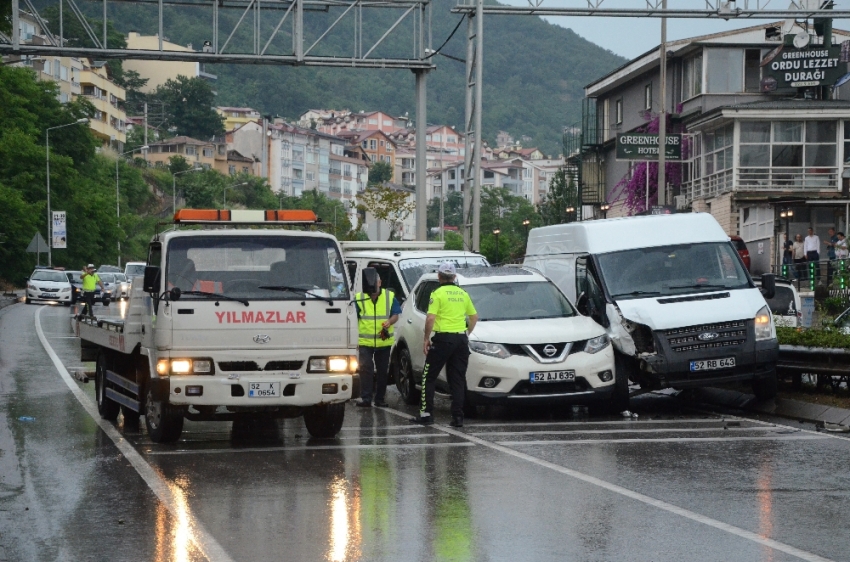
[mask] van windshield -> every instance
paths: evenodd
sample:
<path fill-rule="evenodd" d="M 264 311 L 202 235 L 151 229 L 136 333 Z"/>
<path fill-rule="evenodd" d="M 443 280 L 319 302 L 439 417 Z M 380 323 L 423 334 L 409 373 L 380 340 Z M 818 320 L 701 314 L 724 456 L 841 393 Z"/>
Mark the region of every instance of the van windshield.
<path fill-rule="evenodd" d="M 730 243 L 713 242 L 715 243 L 686 244 L 628 250 L 598 255 L 598 260 L 605 283 L 612 298 L 617 299 L 640 298 L 699 293 L 721 290 L 746 288 L 752 286 L 736 252 Z"/>
<path fill-rule="evenodd" d="M 175 238 L 169 242 L 166 273 L 167 289 L 180 288 L 182 292 L 213 293 L 235 298 L 258 300 L 303 300 L 308 293 L 319 298 L 348 298 L 348 292 L 343 274 L 342 261 L 335 242 L 329 238 L 298 236 L 209 236 Z M 202 294 L 186 294 L 183 299 L 198 299 L 209 298 Z"/>
<path fill-rule="evenodd" d="M 469 285 L 464 287 L 472 300 L 481 321 L 498 321 L 569 317 L 575 315 L 574 309 L 563 294 L 550 282 L 522 282 L 520 283 L 496 283 Z"/>

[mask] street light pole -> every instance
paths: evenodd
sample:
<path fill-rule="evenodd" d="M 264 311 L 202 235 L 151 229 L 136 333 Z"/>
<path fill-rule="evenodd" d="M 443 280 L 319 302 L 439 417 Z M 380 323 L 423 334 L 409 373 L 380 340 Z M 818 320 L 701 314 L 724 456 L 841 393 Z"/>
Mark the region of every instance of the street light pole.
<path fill-rule="evenodd" d="M 498 228 L 497 228 L 493 230 L 493 234 L 495 235 L 496 243 L 497 259 L 497 263 L 500 263 L 501 261 L 499 242 L 500 229 Z"/>
<path fill-rule="evenodd" d="M 52 217 L 50 195 L 50 183 L 49 132 L 52 130 L 66 127 L 72 125 L 85 123 L 89 122 L 88 118 L 81 118 L 74 122 L 52 127 L 46 128 L 46 189 L 47 211 L 47 225 L 48 257 L 48 266 L 52 268 Z"/>
<path fill-rule="evenodd" d="M 223 191 L 223 208 L 226 208 L 226 190 L 240 186 L 246 185 L 250 182 L 242 182 L 230 186 L 226 186 Z"/>
<path fill-rule="evenodd" d="M 571 206 L 568 206 L 565 210 L 566 214 L 567 214 L 566 218 L 566 222 L 570 222 L 570 215 L 575 212 L 575 207 Z"/>
<path fill-rule="evenodd" d="M 173 196 L 172 213 L 176 213 L 176 176 L 182 174 L 190 172 L 197 171 L 201 170 L 203 168 L 197 167 L 180 172 L 172 173 L 173 187 Z"/>
<path fill-rule="evenodd" d="M 116 160 L 116 212 L 117 226 L 119 230 L 117 243 L 118 259 L 117 267 L 121 268 L 121 258 L 120 235 L 120 195 L 119 172 L 119 162 L 121 157 L 127 154 L 130 154 L 138 150 L 146 150 L 150 147 L 146 145 L 119 154 Z"/>

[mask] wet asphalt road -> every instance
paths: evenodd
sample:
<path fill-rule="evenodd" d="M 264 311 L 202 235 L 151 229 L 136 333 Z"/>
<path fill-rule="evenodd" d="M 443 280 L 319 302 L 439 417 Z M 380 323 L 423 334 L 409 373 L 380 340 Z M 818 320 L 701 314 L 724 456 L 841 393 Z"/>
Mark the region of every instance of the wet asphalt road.
<path fill-rule="evenodd" d="M 335 440 L 310 440 L 300 419 L 264 424 L 188 423 L 177 445 L 154 445 L 143 429 L 105 423 L 95 417 L 93 385 L 71 380 L 66 371 L 94 368 L 79 362 L 78 342 L 71 333 L 68 308 L 17 305 L 0 310 L 0 560 L 21 561 L 420 561 L 443 560 L 466 561 L 731 561 L 850 560 L 850 439 L 820 434 L 797 422 L 774 423 L 698 411 L 672 396 L 649 395 L 632 400 L 639 419 L 593 417 L 575 420 L 565 412 L 491 409 L 458 432 L 442 424 L 429 429 L 409 426 L 404 418 L 414 410 L 402 404 L 393 388 L 388 394 L 389 409 L 347 409 L 344 429 Z M 437 399 L 437 422 L 449 422 L 448 401 Z M 39 326 L 48 349 L 42 346 L 37 330 Z"/>

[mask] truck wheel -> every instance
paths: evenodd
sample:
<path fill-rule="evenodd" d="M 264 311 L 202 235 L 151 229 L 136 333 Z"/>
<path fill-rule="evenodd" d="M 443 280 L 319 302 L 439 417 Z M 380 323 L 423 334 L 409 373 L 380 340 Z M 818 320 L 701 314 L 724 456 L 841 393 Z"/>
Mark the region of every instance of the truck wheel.
<path fill-rule="evenodd" d="M 165 402 L 154 400 L 152 391 L 148 390 L 145 407 L 145 421 L 148 433 L 151 440 L 157 443 L 169 443 L 178 440 L 182 432 L 184 421 L 183 410 Z"/>
<path fill-rule="evenodd" d="M 317 438 L 330 438 L 335 436 L 340 430 L 343 423 L 345 411 L 345 403 L 335 403 L 337 404 L 319 405 L 310 407 L 305 409 L 303 416 L 306 427 L 311 436 Z"/>
<path fill-rule="evenodd" d="M 396 385 L 402 397 L 405 404 L 414 405 L 419 403 L 419 396 L 416 391 L 411 359 L 409 351 L 405 348 L 401 348 L 397 357 L 397 370 Z"/>
<path fill-rule="evenodd" d="M 116 421 L 121 406 L 106 396 L 106 373 L 107 365 L 105 352 L 99 352 L 97 358 L 96 363 L 95 384 L 97 408 L 101 418 L 110 421 Z"/>
<path fill-rule="evenodd" d="M 752 384 L 753 391 L 756 397 L 760 401 L 765 401 L 775 398 L 778 392 L 778 384 L 776 375 L 775 373 L 770 376 L 754 380 Z"/>
<path fill-rule="evenodd" d="M 629 378 L 630 368 L 629 361 L 621 354 L 615 351 L 615 364 L 614 391 L 610 408 L 613 413 L 619 413 L 629 409 Z"/>
<path fill-rule="evenodd" d="M 139 423 L 140 419 L 140 414 L 131 409 L 127 407 L 122 405 L 121 410 L 124 422 L 124 428 L 138 428 Z"/>

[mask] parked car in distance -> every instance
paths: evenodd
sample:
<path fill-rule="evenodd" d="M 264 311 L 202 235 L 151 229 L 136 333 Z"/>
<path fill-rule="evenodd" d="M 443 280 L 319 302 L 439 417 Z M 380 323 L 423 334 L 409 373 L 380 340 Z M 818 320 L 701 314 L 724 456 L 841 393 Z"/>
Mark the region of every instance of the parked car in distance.
<path fill-rule="evenodd" d="M 751 260 L 749 252 L 747 248 L 746 244 L 740 236 L 731 236 L 730 238 L 732 243 L 735 247 L 743 262 L 747 270 L 750 271 L 751 264 Z"/>
<path fill-rule="evenodd" d="M 119 296 L 116 296 L 117 291 L 120 290 L 119 282 L 115 276 L 119 274 L 109 272 L 105 273 L 98 271 L 98 275 L 104 285 L 104 291 L 100 299 L 103 303 L 107 300 L 117 300 Z"/>
<path fill-rule="evenodd" d="M 801 311 L 801 298 L 795 286 L 791 280 L 783 278 L 776 278 L 775 283 L 775 293 L 772 299 L 765 299 L 773 315 L 774 323 L 776 327 L 791 327 L 795 328 L 801 325 L 802 312 Z M 761 282 L 760 276 L 753 279 L 757 284 Z"/>
<path fill-rule="evenodd" d="M 124 274 L 127 279 L 131 281 L 133 277 L 138 276 L 144 275 L 144 271 L 146 266 L 146 262 L 127 262 L 125 265 Z"/>
<path fill-rule="evenodd" d="M 466 399 L 468 416 L 477 405 L 498 404 L 530 405 L 539 404 L 599 404 L 621 411 L 628 408 L 628 382 L 624 376 L 615 377 L 613 348 L 604 328 L 588 317 L 580 315 L 559 289 L 543 275 L 529 268 L 517 267 L 475 267 L 457 270 L 457 283 L 467 291 L 478 313 L 479 321 L 470 337 L 469 345 L 471 353 L 468 366 Z M 396 340 L 391 357 L 391 370 L 400 393 L 407 404 L 418 404 L 425 359 L 422 345 L 427 310 L 431 293 L 440 286 L 435 272 L 422 275 L 404 306 L 396 331 Z M 448 392 L 444 369 L 437 379 L 437 389 Z"/>
<path fill-rule="evenodd" d="M 122 273 L 123 271 L 122 269 L 116 266 L 112 265 L 102 265 L 96 270 L 99 274 L 102 273 Z"/>
<path fill-rule="evenodd" d="M 72 287 L 65 272 L 51 269 L 35 269 L 31 275 L 27 280 L 26 284 L 25 303 L 30 305 L 33 301 L 54 302 L 61 303 L 66 306 L 70 306 L 72 297 Z"/>
<path fill-rule="evenodd" d="M 113 275 L 115 279 L 117 287 L 112 297 L 116 300 L 128 300 L 130 293 L 131 282 L 127 280 L 126 276 L 122 273 L 114 273 Z"/>

